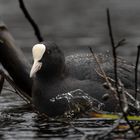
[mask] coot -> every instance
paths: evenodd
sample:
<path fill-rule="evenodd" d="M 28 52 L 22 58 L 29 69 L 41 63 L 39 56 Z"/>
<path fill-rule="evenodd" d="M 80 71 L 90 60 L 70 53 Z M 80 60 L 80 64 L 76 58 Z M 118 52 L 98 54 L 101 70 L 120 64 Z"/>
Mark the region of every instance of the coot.
<path fill-rule="evenodd" d="M 33 102 L 40 112 L 47 113 L 50 117 L 54 116 L 61 115 L 68 110 L 68 104 L 66 99 L 57 100 L 53 103 L 51 99 L 55 98 L 58 95 L 72 91 L 77 89 L 81 89 L 86 93 L 104 103 L 105 105 L 102 110 L 109 111 L 114 111 L 117 105 L 117 101 L 111 93 L 107 101 L 102 100 L 102 96 L 106 93 L 109 93 L 110 91 L 103 87 L 104 80 L 97 74 L 96 69 L 96 63 L 91 53 L 76 54 L 65 57 L 63 53 L 57 45 L 53 43 L 49 42 L 44 42 L 35 45 L 32 50 L 34 62 L 30 72 L 30 76 L 33 80 L 32 92 Z M 119 59 L 118 64 L 119 65 L 118 74 L 120 78 L 124 84 L 126 89 L 134 89 L 134 77 L 133 75 L 134 67 L 126 64 L 126 63 Z M 114 76 L 112 62 L 111 58 L 108 56 L 98 55 L 101 63 L 102 68 L 104 69 L 108 76 L 113 77 Z"/>

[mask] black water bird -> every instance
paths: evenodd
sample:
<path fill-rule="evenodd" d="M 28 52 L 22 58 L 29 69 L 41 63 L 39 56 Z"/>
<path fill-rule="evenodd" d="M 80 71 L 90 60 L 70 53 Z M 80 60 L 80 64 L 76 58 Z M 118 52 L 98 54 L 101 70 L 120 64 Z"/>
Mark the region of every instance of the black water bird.
<path fill-rule="evenodd" d="M 54 116 L 61 115 L 68 110 L 68 104 L 66 99 L 58 100 L 54 102 L 50 101 L 55 97 L 60 94 L 69 92 L 77 89 L 81 89 L 86 93 L 104 103 L 105 105 L 102 110 L 110 111 L 114 111 L 117 107 L 117 102 L 113 95 L 110 94 L 109 100 L 105 101 L 102 98 L 105 93 L 109 93 L 110 91 L 103 87 L 104 80 L 98 75 L 95 69 L 96 63 L 94 59 L 90 53 L 76 54 L 65 57 L 63 53 L 56 44 L 49 42 L 43 42 L 35 45 L 32 50 L 34 62 L 32 68 L 30 72 L 30 76 L 33 80 L 33 84 L 32 91 L 33 102 L 40 112 L 45 112 L 50 116 Z M 125 86 L 129 90 L 134 89 L 134 76 L 132 75 L 135 67 L 128 65 L 120 59 L 118 63 L 119 67 L 118 70 L 118 74 Z M 104 69 L 108 76 L 114 78 L 113 68 L 111 58 L 108 56 L 99 55 L 101 65 L 103 69 Z"/>

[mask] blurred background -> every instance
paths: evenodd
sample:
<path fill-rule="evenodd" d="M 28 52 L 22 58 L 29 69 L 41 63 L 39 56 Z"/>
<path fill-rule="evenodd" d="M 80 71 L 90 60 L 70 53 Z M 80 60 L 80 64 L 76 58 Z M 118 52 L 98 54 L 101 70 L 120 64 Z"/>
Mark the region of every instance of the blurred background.
<path fill-rule="evenodd" d="M 126 38 L 126 44 L 118 49 L 118 54 L 129 61 L 133 63 L 135 62 L 137 50 L 137 47 L 140 43 L 140 0 L 24 0 L 27 8 L 29 12 L 32 16 L 39 26 L 42 34 L 45 40 L 53 41 L 61 47 L 65 53 L 67 55 L 74 52 L 76 53 L 80 52 L 85 51 L 89 52 L 88 46 L 92 46 L 94 52 L 100 52 L 105 53 L 111 49 L 106 17 L 106 8 L 110 9 L 113 30 L 114 38 L 116 42 L 123 38 Z M 66 126 L 62 123 L 51 123 L 42 121 L 31 109 L 28 109 L 29 106 L 16 94 L 11 94 L 12 92 L 5 89 L 10 86 L 5 86 L 6 87 L 2 92 L 0 99 L 0 139 L 5 140 L 35 140 L 33 139 L 40 140 L 46 140 L 46 138 L 50 140 L 64 140 L 65 138 L 68 140 L 74 140 L 81 139 L 83 134 L 79 133 L 76 129 Z M 22 12 L 19 7 L 18 0 L 0 0 L 0 22 L 4 22 L 8 27 L 15 39 L 18 47 L 21 47 L 25 54 L 31 62 L 31 50 L 33 45 L 38 42 L 35 37 L 34 32 L 28 21 L 25 18 Z M 83 118 L 73 122 L 74 126 L 85 133 L 89 134 L 94 132 L 103 130 L 108 129 L 108 125 L 109 124 L 105 125 L 104 120 L 101 124 L 98 120 L 94 123 L 96 120 L 88 118 L 87 119 Z M 97 127 L 97 121 L 100 125 Z"/>
<path fill-rule="evenodd" d="M 92 46 L 96 52 L 103 52 L 110 49 L 110 42 L 109 38 L 106 17 L 106 8 L 110 8 L 114 37 L 116 42 L 123 38 L 126 38 L 126 45 L 119 49 L 119 55 L 123 56 L 131 60 L 135 58 L 136 54 L 136 47 L 140 42 L 140 0 L 109 0 L 105 1 L 101 0 L 68 0 L 47 0 L 43 1 L 35 0 L 29 0 L 25 1 L 25 5 L 32 16 L 39 26 L 45 40 L 55 41 L 65 52 L 67 54 L 73 52 L 78 52 L 84 50 L 84 51 L 88 50 L 87 46 Z M 37 41 L 32 28 L 28 22 L 25 18 L 20 9 L 18 4 L 18 0 L 0 0 L 0 20 L 4 22 L 8 27 L 13 36 L 14 36 L 18 46 L 19 46 L 27 53 L 31 52 L 31 48 Z"/>

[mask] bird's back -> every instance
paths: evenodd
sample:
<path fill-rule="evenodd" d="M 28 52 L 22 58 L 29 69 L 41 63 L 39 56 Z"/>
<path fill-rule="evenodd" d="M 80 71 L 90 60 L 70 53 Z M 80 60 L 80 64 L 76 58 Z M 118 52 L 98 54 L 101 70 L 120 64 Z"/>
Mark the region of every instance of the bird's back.
<path fill-rule="evenodd" d="M 80 80 L 84 80 L 99 81 L 105 81 L 100 74 L 102 74 L 99 69 L 99 67 L 95 59 L 92 54 L 84 53 L 80 54 L 78 54 L 70 55 L 66 57 L 66 66 L 71 76 L 76 78 Z M 124 84 L 126 88 L 132 88 L 134 89 L 135 78 L 134 75 L 134 66 L 130 64 L 127 64 L 123 59 L 119 58 L 118 59 L 118 76 L 122 81 Z M 98 54 L 97 57 L 100 63 L 101 68 L 105 71 L 106 75 L 114 79 L 114 70 L 113 61 L 112 57 L 108 55 Z M 139 84 L 140 86 L 140 83 Z"/>

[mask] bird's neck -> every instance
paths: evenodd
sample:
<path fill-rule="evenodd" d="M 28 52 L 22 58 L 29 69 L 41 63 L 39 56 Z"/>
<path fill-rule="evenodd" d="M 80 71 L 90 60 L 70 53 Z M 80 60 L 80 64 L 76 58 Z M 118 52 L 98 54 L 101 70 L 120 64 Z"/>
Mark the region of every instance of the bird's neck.
<path fill-rule="evenodd" d="M 56 70 L 52 71 L 54 70 L 47 71 L 43 70 L 37 73 L 36 75 L 36 79 L 44 81 L 54 81 L 60 79 L 64 79 L 66 77 L 67 73 L 67 71 L 65 67 L 63 69 L 55 71 Z"/>

